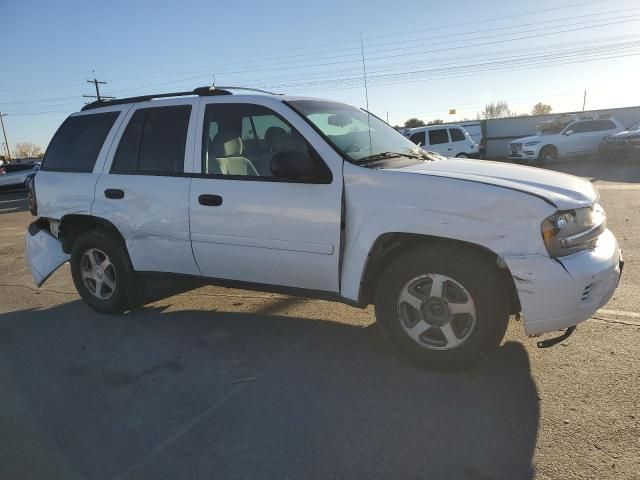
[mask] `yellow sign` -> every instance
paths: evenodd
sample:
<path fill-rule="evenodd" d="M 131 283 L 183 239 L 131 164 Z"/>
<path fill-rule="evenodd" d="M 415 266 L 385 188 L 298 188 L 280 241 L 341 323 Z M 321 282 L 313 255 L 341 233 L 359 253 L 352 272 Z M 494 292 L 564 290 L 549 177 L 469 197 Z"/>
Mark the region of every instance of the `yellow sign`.
<path fill-rule="evenodd" d="M 453 115 L 456 114 L 456 109 L 450 109 L 449 112 L 449 114 Z"/>

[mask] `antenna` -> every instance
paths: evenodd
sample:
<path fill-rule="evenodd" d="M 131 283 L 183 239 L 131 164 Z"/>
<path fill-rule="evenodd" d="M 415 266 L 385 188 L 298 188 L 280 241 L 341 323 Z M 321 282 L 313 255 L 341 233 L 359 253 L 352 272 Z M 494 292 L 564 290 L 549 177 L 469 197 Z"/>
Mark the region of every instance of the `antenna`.
<path fill-rule="evenodd" d="M 370 151 L 370 155 L 373 155 L 372 148 L 372 143 L 370 121 L 369 105 L 367 80 L 366 65 L 365 60 L 363 39 L 362 32 L 360 32 L 361 53 L 362 57 L 363 75 L 365 94 L 368 127 L 369 141 Z"/>

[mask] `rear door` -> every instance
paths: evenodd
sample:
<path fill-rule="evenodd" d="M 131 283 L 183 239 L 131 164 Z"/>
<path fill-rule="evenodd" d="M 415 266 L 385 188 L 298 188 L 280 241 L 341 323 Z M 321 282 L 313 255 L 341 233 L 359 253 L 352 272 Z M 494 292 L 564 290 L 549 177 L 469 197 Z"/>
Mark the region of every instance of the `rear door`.
<path fill-rule="evenodd" d="M 451 152 L 450 156 L 456 156 L 460 154 L 464 154 L 468 155 L 474 153 L 475 153 L 475 149 L 471 147 L 471 140 L 460 127 L 449 127 L 449 133 L 453 150 Z"/>
<path fill-rule="evenodd" d="M 193 140 L 195 123 L 189 120 L 196 117 L 198 99 L 177 99 L 175 100 L 145 102 L 136 105 L 130 109 L 110 151 L 101 176 L 96 186 L 92 215 L 110 220 L 124 236 L 134 269 L 138 271 L 154 271 L 193 274 L 200 274 L 191 251 L 188 218 L 188 205 L 190 180 L 194 144 Z"/>
<path fill-rule="evenodd" d="M 342 196 L 342 160 L 302 118 L 278 100 L 260 96 L 236 98 L 229 96 L 202 99 L 198 130 L 197 165 L 200 175 L 193 179 L 190 194 L 190 221 L 193 252 L 203 275 L 215 278 L 333 292 L 339 292 L 339 263 Z M 276 177 L 271 173 L 270 164 L 274 154 L 290 151 L 302 152 L 315 159 L 317 166 L 328 173 L 325 181 L 293 181 Z"/>
<path fill-rule="evenodd" d="M 450 157 L 455 155 L 453 151 L 453 146 L 450 140 L 447 128 L 437 128 L 428 130 L 427 142 L 428 144 L 425 148 L 426 150 L 430 150 L 438 153 L 444 156 Z"/>

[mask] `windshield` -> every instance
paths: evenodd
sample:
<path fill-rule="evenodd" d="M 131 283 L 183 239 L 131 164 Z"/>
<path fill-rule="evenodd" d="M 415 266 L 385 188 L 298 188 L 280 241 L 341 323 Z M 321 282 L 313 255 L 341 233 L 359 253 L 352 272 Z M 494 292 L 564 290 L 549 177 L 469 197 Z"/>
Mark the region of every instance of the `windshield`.
<path fill-rule="evenodd" d="M 639 120 L 628 129 L 628 131 L 633 131 L 640 130 L 640 120 Z"/>
<path fill-rule="evenodd" d="M 424 152 L 416 145 L 390 126 L 375 116 L 355 107 L 345 104 L 334 102 L 309 100 L 289 101 L 291 106 L 304 116 L 319 129 L 329 142 L 354 164 L 361 164 L 379 159 L 386 159 L 403 156 L 420 159 L 428 159 L 432 158 Z"/>

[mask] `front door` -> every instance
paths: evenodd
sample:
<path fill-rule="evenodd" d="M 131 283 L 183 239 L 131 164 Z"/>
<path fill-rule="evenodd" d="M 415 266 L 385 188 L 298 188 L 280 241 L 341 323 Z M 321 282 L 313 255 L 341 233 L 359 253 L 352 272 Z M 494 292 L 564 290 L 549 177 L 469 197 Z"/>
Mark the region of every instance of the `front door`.
<path fill-rule="evenodd" d="M 228 97 L 202 98 L 199 116 L 197 160 L 201 174 L 192 180 L 190 192 L 190 223 L 193 252 L 202 274 L 209 277 L 265 284 L 335 292 L 339 292 L 339 258 L 342 191 L 342 160 L 305 121 L 279 101 L 267 97 L 252 101 Z M 275 177 L 271 171 L 271 160 L 276 153 L 296 151 L 312 156 L 326 175 L 319 181 L 292 181 Z"/>

